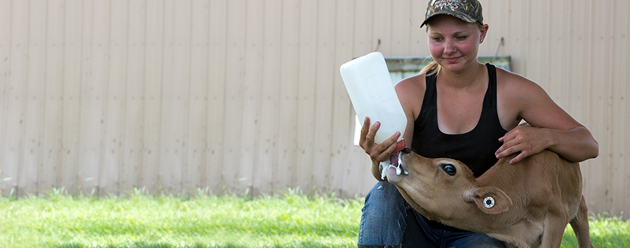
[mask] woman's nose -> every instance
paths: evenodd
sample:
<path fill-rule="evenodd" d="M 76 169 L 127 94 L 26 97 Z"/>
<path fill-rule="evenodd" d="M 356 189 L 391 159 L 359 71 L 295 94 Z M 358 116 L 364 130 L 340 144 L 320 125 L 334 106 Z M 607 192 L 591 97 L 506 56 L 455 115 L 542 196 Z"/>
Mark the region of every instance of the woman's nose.
<path fill-rule="evenodd" d="M 445 43 L 444 52 L 445 53 L 452 53 L 456 51 L 455 45 L 453 41 L 449 39 L 447 39 Z"/>

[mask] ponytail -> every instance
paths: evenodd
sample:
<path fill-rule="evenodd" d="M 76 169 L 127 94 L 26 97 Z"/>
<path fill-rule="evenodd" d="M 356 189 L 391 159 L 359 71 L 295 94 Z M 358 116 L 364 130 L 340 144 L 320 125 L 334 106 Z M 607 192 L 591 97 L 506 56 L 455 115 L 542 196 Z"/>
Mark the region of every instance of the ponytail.
<path fill-rule="evenodd" d="M 429 76 L 439 73 L 441 67 L 437 62 L 433 61 L 432 61 L 420 71 L 420 74 L 425 73 Z"/>

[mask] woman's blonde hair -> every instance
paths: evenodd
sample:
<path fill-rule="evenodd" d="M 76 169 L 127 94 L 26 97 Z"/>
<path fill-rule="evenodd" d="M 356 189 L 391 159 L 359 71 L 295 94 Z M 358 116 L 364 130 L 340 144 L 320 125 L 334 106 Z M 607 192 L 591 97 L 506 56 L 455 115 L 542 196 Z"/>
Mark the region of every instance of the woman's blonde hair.
<path fill-rule="evenodd" d="M 428 77 L 429 76 L 439 73 L 441 67 L 437 62 L 433 61 L 430 62 L 430 63 L 423 68 L 420 72 L 420 74 L 426 73 Z"/>

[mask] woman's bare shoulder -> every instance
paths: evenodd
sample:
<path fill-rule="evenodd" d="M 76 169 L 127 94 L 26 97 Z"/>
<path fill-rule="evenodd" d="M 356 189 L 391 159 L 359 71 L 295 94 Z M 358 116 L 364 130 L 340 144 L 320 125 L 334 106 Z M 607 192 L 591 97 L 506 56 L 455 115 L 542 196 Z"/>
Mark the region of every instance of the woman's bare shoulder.
<path fill-rule="evenodd" d="M 395 87 L 397 91 L 401 90 L 406 91 L 412 90 L 413 91 L 417 90 L 421 90 L 423 93 L 426 86 L 425 83 L 425 74 L 417 74 L 419 75 L 412 76 L 404 79 L 395 84 Z"/>
<path fill-rule="evenodd" d="M 408 114 L 415 116 L 419 113 L 422 103 L 426 86 L 425 81 L 425 74 L 420 74 L 403 79 L 397 83 L 396 82 L 395 88 L 402 105 L 405 110 L 412 111 Z"/>
<path fill-rule="evenodd" d="M 571 116 L 558 105 L 553 100 L 545 90 L 535 82 L 515 73 L 509 72 L 502 70 L 497 70 L 498 98 L 498 102 L 503 114 L 517 118 L 518 120 L 523 119 L 534 126 L 566 130 L 579 125 Z"/>
<path fill-rule="evenodd" d="M 544 96 L 548 95 L 547 94 L 542 87 L 535 82 L 523 76 L 516 73 L 510 72 L 500 68 L 497 68 L 497 83 L 498 91 L 505 97 L 520 99 L 534 98 Z"/>

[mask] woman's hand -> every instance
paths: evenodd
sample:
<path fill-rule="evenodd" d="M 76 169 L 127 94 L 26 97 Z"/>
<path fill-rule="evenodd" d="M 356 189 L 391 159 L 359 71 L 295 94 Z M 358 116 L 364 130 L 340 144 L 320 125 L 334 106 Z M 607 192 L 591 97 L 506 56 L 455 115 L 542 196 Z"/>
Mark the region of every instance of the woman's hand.
<path fill-rule="evenodd" d="M 376 122 L 370 129 L 370 121 L 369 117 L 366 117 L 362 126 L 360 139 L 359 144 L 370 157 L 373 162 L 379 163 L 387 160 L 392 153 L 399 151 L 405 148 L 405 144 L 404 140 L 399 141 L 401 142 L 396 142 L 399 137 L 400 137 L 401 133 L 397 132 L 389 138 L 380 144 L 375 144 L 374 139 L 376 133 L 380 127 L 380 122 Z"/>
<path fill-rule="evenodd" d="M 510 165 L 518 162 L 529 156 L 536 154 L 551 146 L 550 134 L 548 129 L 520 125 L 514 128 L 498 140 L 504 144 L 495 152 L 497 158 L 503 158 L 515 153 L 519 153 L 518 155 L 509 161 Z"/>

